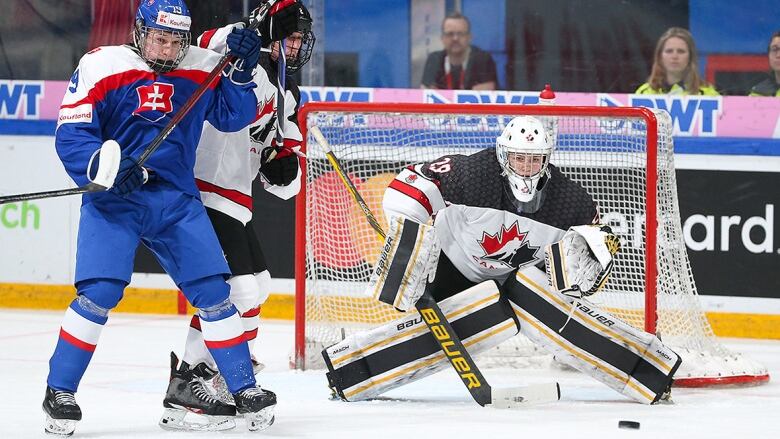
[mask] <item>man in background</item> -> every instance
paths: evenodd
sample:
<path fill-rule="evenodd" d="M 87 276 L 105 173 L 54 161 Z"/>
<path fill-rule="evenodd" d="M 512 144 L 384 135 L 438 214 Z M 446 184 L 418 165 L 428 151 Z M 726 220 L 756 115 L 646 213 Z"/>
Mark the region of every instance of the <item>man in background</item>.
<path fill-rule="evenodd" d="M 496 90 L 498 85 L 495 63 L 490 54 L 471 44 L 470 22 L 464 15 L 456 12 L 445 17 L 442 23 L 442 42 L 444 46 L 444 50 L 431 53 L 427 59 L 421 83 L 422 88 L 449 89 Z"/>

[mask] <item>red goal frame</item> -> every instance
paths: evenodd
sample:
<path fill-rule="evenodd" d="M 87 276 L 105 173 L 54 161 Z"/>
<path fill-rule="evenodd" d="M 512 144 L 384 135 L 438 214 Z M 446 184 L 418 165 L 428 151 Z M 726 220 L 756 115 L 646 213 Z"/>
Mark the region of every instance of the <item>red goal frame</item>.
<path fill-rule="evenodd" d="M 657 273 L 657 160 L 658 124 L 656 116 L 651 110 L 641 107 L 552 106 L 536 105 L 462 104 L 318 102 L 308 102 L 299 110 L 298 120 L 303 139 L 301 151 L 306 152 L 308 135 L 307 118 L 310 113 L 326 111 L 365 114 L 395 112 L 409 113 L 489 115 L 494 114 L 546 116 L 580 116 L 637 118 L 645 121 L 647 129 L 647 154 L 646 169 L 648 186 L 645 201 L 645 274 L 645 331 L 655 334 L 657 321 L 656 285 Z M 301 369 L 305 367 L 306 277 L 305 257 L 306 243 L 306 159 L 301 158 L 301 178 L 303 183 L 300 192 L 296 198 L 295 251 L 295 336 L 294 367 Z"/>

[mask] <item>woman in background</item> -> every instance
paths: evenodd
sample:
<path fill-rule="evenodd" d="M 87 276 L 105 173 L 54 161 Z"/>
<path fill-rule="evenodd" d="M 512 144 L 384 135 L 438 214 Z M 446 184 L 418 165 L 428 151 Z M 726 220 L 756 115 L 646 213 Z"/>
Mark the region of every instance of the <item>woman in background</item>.
<path fill-rule="evenodd" d="M 659 39 L 656 46 L 652 70 L 647 82 L 638 87 L 635 94 L 663 94 L 686 95 L 719 95 L 715 88 L 702 79 L 698 71 L 698 57 L 693 37 L 688 30 L 677 27 L 671 27 Z"/>
<path fill-rule="evenodd" d="M 780 97 L 780 31 L 776 31 L 771 37 L 767 49 L 770 71 L 765 79 L 751 88 L 749 96 L 757 96 Z"/>

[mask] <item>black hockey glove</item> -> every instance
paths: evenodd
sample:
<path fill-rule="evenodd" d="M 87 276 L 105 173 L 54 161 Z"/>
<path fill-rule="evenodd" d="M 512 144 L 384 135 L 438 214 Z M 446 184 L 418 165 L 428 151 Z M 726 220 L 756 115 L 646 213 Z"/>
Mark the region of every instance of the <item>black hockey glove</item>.
<path fill-rule="evenodd" d="M 299 165 L 297 155 L 289 149 L 283 149 L 277 153 L 275 157 L 268 162 L 268 158 L 274 151 L 274 147 L 268 147 L 261 152 L 262 164 L 260 171 L 269 183 L 276 186 L 287 186 L 297 178 Z"/>
<path fill-rule="evenodd" d="M 302 5 L 296 0 L 278 0 L 271 8 L 262 21 L 259 27 L 259 31 L 264 38 L 273 41 L 278 41 L 291 35 L 293 32 L 303 30 L 299 27 L 306 24 L 299 23 L 299 18 L 303 16 Z M 258 19 L 259 8 L 257 8 L 250 13 L 250 21 L 254 21 Z"/>
<path fill-rule="evenodd" d="M 149 175 L 145 169 L 137 164 L 133 158 L 128 156 L 123 156 L 119 164 L 119 168 L 113 185 L 110 190 L 120 196 L 126 196 L 147 182 Z"/>
<path fill-rule="evenodd" d="M 241 84 L 245 84 L 253 80 L 253 72 L 258 63 L 262 44 L 261 39 L 255 32 L 244 28 L 234 28 L 226 39 L 227 46 L 231 54 L 235 55 L 237 59 L 229 66 L 226 68 L 226 72 L 233 82 Z"/>

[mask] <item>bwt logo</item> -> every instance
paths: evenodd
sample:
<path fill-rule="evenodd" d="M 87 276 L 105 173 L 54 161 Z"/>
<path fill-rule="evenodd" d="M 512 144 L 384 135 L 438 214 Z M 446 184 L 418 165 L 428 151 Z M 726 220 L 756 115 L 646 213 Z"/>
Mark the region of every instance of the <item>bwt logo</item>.
<path fill-rule="evenodd" d="M 717 135 L 717 122 L 723 110 L 722 97 L 718 96 L 683 96 L 655 95 L 651 96 L 643 95 L 630 95 L 628 105 L 632 107 L 643 107 L 664 110 L 671 115 L 674 135 L 713 137 Z M 606 94 L 598 94 L 598 105 L 605 106 L 623 106 L 620 102 Z M 610 127 L 604 127 L 605 130 L 622 129 L 625 122 L 620 121 Z M 641 126 L 635 126 L 636 129 L 641 129 Z"/>
<path fill-rule="evenodd" d="M 0 119 L 39 119 L 40 107 L 40 101 L 44 96 L 44 81 L 30 81 L 0 80 Z"/>
<path fill-rule="evenodd" d="M 300 87 L 301 94 L 300 101 L 301 106 L 310 101 L 315 102 L 371 102 L 374 100 L 373 93 L 373 89 L 342 87 Z"/>
<path fill-rule="evenodd" d="M 454 91 L 454 97 L 453 102 L 445 98 L 436 90 L 426 89 L 423 96 L 423 103 L 449 103 L 472 104 L 514 104 L 531 105 L 538 104 L 539 98 L 539 92 L 491 91 L 484 91 L 462 90 Z"/>

